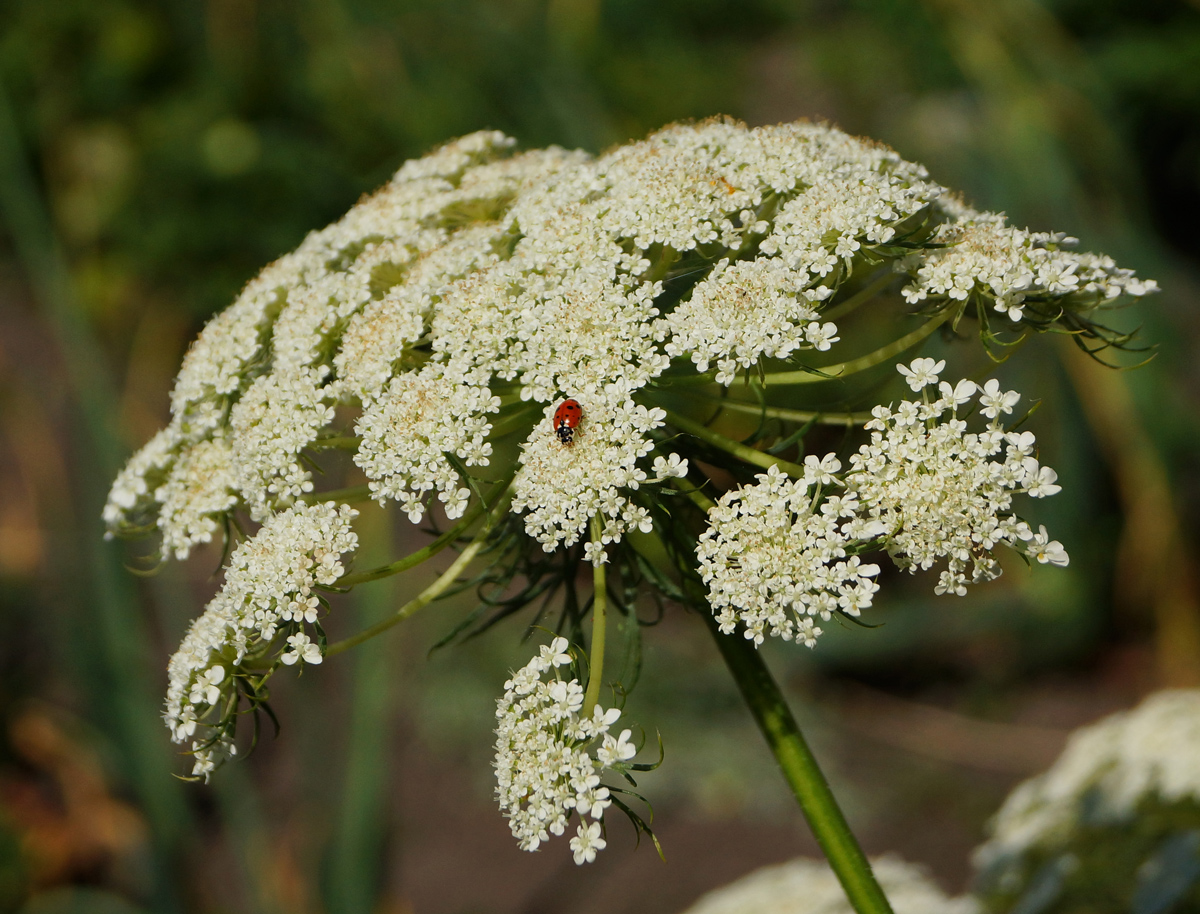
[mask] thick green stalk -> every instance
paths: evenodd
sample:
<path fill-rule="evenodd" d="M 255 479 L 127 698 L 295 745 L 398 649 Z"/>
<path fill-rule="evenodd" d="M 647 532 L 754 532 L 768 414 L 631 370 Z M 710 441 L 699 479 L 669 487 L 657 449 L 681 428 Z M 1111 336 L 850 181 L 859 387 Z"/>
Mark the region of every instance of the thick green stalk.
<path fill-rule="evenodd" d="M 722 435 L 702 424 L 667 409 L 668 421 L 681 430 L 748 463 L 766 469 L 776 466 L 781 470 L 795 477 L 801 477 L 805 474 L 803 467 L 748 446 Z"/>
<path fill-rule="evenodd" d="M 338 588 L 347 588 L 394 575 L 410 569 L 431 558 L 464 535 L 468 528 L 487 511 L 489 515 L 489 525 L 496 512 L 496 508 L 505 501 L 505 496 L 514 478 L 510 476 L 495 484 L 491 491 L 493 497 L 486 500 L 479 499 L 465 512 L 456 525 L 443 533 L 428 545 L 392 563 L 369 571 L 345 575 L 337 581 Z"/>
<path fill-rule="evenodd" d="M 857 914 L 893 914 L 892 909 L 805 739 L 802 734 L 778 686 L 755 646 L 738 632 L 728 636 L 721 632 L 718 623 L 701 596 L 699 613 L 709 629 L 733 677 L 815 836 Z M 704 493 L 683 481 L 675 481 L 675 487 L 706 513 L 715 505 Z M 683 584 L 699 583 L 686 577 Z"/>
<path fill-rule="evenodd" d="M 892 914 L 892 909 L 805 739 L 802 734 L 778 686 L 755 646 L 738 632 L 731 635 L 723 634 L 711 612 L 701 611 L 703 617 L 737 685 L 814 834 L 857 914 Z"/>
<path fill-rule="evenodd" d="M 324 653 L 326 657 L 333 656 L 367 641 L 389 629 L 442 596 L 456 581 L 459 575 L 475 557 L 486 542 L 487 531 L 483 530 L 472 543 L 468 545 L 449 568 L 432 584 L 394 613 L 378 623 L 353 636 L 329 646 Z"/>
<path fill-rule="evenodd" d="M 602 686 L 606 639 L 606 619 L 607 603 L 606 566 L 602 564 L 594 566 L 594 593 L 592 611 L 593 620 L 591 645 L 589 659 L 589 679 L 583 702 L 582 712 L 585 717 L 590 716 L 599 699 L 600 690 Z M 600 523 L 598 518 L 592 517 L 593 542 L 600 544 Z"/>
<path fill-rule="evenodd" d="M 682 390 L 677 393 L 721 409 L 762 418 L 772 418 L 804 424 L 810 422 L 820 425 L 855 427 L 861 426 L 872 418 L 870 412 L 830 412 L 793 409 L 769 406 L 723 397 L 716 397 L 689 390 Z"/>

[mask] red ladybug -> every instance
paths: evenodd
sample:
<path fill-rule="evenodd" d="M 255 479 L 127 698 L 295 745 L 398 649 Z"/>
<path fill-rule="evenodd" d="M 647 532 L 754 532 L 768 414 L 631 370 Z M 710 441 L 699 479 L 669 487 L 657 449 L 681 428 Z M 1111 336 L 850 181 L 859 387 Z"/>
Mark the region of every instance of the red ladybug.
<path fill-rule="evenodd" d="M 569 446 L 573 444 L 575 430 L 580 423 L 583 413 L 582 407 L 574 398 L 568 398 L 559 405 L 554 413 L 553 424 L 555 433 L 563 445 Z"/>

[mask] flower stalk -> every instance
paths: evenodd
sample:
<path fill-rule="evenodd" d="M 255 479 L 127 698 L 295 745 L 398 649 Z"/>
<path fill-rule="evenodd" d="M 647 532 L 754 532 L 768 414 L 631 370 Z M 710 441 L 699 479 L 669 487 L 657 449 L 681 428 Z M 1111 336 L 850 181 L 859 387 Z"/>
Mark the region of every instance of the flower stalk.
<path fill-rule="evenodd" d="M 811 829 L 857 914 L 892 914 L 892 909 L 842 811 L 778 686 L 754 644 L 739 633 L 723 634 L 714 615 L 699 595 L 699 613 L 713 637 L 726 664 Z M 674 487 L 705 513 L 716 505 L 698 489 L 681 480 Z"/>
<path fill-rule="evenodd" d="M 506 496 L 512 484 L 512 476 L 496 483 L 493 489 L 494 499 L 477 499 L 465 513 L 456 525 L 443 533 L 428 545 L 392 563 L 366 572 L 345 575 L 337 581 L 338 588 L 348 588 L 394 575 L 410 569 L 433 557 L 462 536 L 486 511 L 489 515 L 489 526 L 499 506 L 508 502 Z"/>
<path fill-rule="evenodd" d="M 599 701 L 599 694 L 602 686 L 606 639 L 607 589 L 606 580 L 606 563 L 602 561 L 594 565 L 591 650 L 589 657 L 589 678 L 583 704 L 583 713 L 589 716 Z M 591 523 L 593 542 L 600 549 L 600 522 L 594 516 Z"/>
<path fill-rule="evenodd" d="M 390 616 L 355 635 L 328 646 L 325 652 L 326 657 L 335 655 L 363 643 L 388 630 L 439 598 L 454 584 L 462 572 L 475 558 L 486 542 L 487 531 L 483 531 L 473 542 L 469 544 L 445 572 L 432 584 Z"/>
<path fill-rule="evenodd" d="M 958 308 L 948 307 L 914 330 L 864 356 L 835 365 L 821 366 L 818 371 L 806 370 L 783 372 L 767 372 L 762 375 L 763 386 L 801 385 L 830 380 L 838 380 L 894 360 L 930 336 L 957 312 Z"/>
<path fill-rule="evenodd" d="M 738 635 L 723 635 L 711 612 L 700 612 L 755 721 L 767 742 L 814 835 L 857 914 L 892 914 L 892 909 L 842 811 L 778 686 L 758 651 L 750 641 Z"/>
<path fill-rule="evenodd" d="M 793 476 L 802 477 L 804 473 L 803 467 L 743 444 L 718 433 L 704 425 L 667 409 L 668 420 L 679 429 L 754 466 L 769 469 L 774 466 Z"/>

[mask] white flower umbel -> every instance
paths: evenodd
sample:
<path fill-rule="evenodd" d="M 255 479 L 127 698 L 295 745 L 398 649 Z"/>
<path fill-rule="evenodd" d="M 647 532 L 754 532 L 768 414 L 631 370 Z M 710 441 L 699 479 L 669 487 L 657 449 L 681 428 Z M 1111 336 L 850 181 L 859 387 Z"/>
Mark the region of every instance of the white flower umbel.
<path fill-rule="evenodd" d="M 231 717 L 237 710 L 236 685 L 226 669 L 239 665 L 246 656 L 268 650 L 283 625 L 292 631 L 282 662 L 320 663 L 320 652 L 303 628 L 317 620 L 317 588 L 334 584 L 344 571 L 341 556 L 357 548 L 357 537 L 350 525 L 357 511 L 331 502 L 311 506 L 300 504 L 282 513 L 272 515 L 254 537 L 240 544 L 231 555 L 223 588 L 191 627 L 168 666 L 169 680 L 164 718 L 176 742 L 190 742 L 196 759 L 193 774 L 207 777 L 216 765 L 233 751 Z"/>
<path fill-rule="evenodd" d="M 553 428 L 554 405 L 549 406 L 523 447 L 520 459 L 521 467 L 515 480 L 512 510 L 525 513 L 526 531 L 548 551 L 577 542 L 594 515 L 603 521 L 601 543 L 618 542 L 626 531 L 637 528 L 649 531 L 652 522 L 646 509 L 632 502 L 628 494 L 648 480 L 647 472 L 637 465 L 654 447 L 647 433 L 663 424 L 666 414 L 659 408 L 648 409 L 622 396 L 618 388 L 611 403 L 599 397 L 579 399 L 584 414 L 570 445 L 560 441 Z M 678 462 L 671 473 L 680 471 Z"/>
<path fill-rule="evenodd" d="M 609 788 L 601 785 L 603 771 L 619 768 L 637 754 L 627 729 L 615 737 L 609 732 L 621 712 L 596 705 L 590 714 L 583 714 L 584 690 L 576 679 L 562 680 L 559 671 L 571 663 L 568 640 L 559 636 L 505 683 L 505 695 L 497 701 L 496 754 L 494 764 L 497 780 L 496 797 L 522 850 L 534 851 L 552 835 L 563 835 L 573 814 L 579 819 L 576 834 L 570 843 L 576 865 L 594 861 L 596 852 L 606 847 L 600 822 L 611 803 Z"/>
<path fill-rule="evenodd" d="M 854 914 L 840 881 L 826 862 L 802 858 L 762 868 L 702 896 L 685 914 Z M 971 897 L 948 898 L 923 867 L 909 863 L 889 854 L 871 860 L 871 867 L 896 914 L 977 914 L 982 909 Z"/>
<path fill-rule="evenodd" d="M 1170 805 L 1184 800 L 1200 804 L 1200 690 L 1169 690 L 1153 694 L 1134 710 L 1118 713 L 1074 732 L 1063 752 L 1050 769 L 1014 789 L 991 823 L 991 838 L 975 852 L 975 865 L 982 869 L 1012 861 L 1031 850 L 1060 851 L 1068 849 L 1077 830 L 1086 826 L 1118 826 L 1133 820 L 1143 799 L 1155 798 Z"/>
<path fill-rule="evenodd" d="M 872 578 L 880 572 L 877 565 L 864 563 L 849 551 L 861 548 L 869 531 L 857 520 L 854 498 L 823 497 L 817 480 L 793 480 L 774 466 L 757 477 L 757 483 L 725 494 L 709 513 L 709 529 L 701 536 L 697 550 L 701 576 L 708 589 L 710 602 L 722 631 L 729 635 L 742 622 L 745 636 L 759 646 L 767 634 L 813 647 L 822 631 L 814 621 L 830 619 L 834 611 L 857 617 L 870 604 L 878 587 Z M 815 473 L 824 475 L 819 463 L 814 464 Z M 835 460 L 823 470 L 838 469 Z"/>
<path fill-rule="evenodd" d="M 892 150 L 821 124 L 798 123 L 752 129 L 726 119 L 670 127 L 596 157 L 555 148 L 514 155 L 513 140 L 492 131 L 471 134 L 400 168 L 393 180 L 254 278 L 230 307 L 209 322 L 186 355 L 171 395 L 171 422 L 118 474 L 103 513 L 109 534 L 162 533 L 164 554 L 179 556 L 250 517 L 264 528 L 235 551 L 224 588 L 189 634 L 188 660 L 172 661 L 171 728 L 194 743 L 201 774 L 233 750 L 208 697 L 215 687 L 225 701 L 249 680 L 237 657 L 282 633 L 279 663 L 315 664 L 320 656 L 316 596 L 295 582 L 263 590 L 254 584 L 295 563 L 297 548 L 282 532 L 304 522 L 322 479 L 333 489 L 344 482 L 339 452 L 353 452 L 377 499 L 394 499 L 416 520 L 436 497 L 458 518 L 479 487 L 462 476 L 510 451 L 497 435 L 527 434 L 518 459 L 509 505 L 545 551 L 575 545 L 593 523 L 585 558 L 619 566 L 629 555 L 611 546 L 632 530 L 651 531 L 648 486 L 688 472 L 684 439 L 671 454 L 664 403 L 686 423 L 694 416 L 673 394 L 697 406 L 720 383 L 780 359 L 805 369 L 807 353 L 844 345 L 827 313 L 843 304 L 858 305 L 911 277 L 908 295 L 936 320 L 962 316 L 962 302 L 977 295 L 1038 327 L 1057 320 L 1087 334 L 1087 311 L 1122 294 L 1137 296 L 1155 289 L 1100 256 L 1065 252 L 1066 239 L 1008 229 L 1001 218 L 971 211 Z M 1048 564 L 1067 564 L 1061 544 L 1015 520 L 1006 499 L 1018 491 L 1038 498 L 1058 491 L 1056 476 L 1034 458 L 1032 436 L 1005 432 L 998 424 L 1012 409 L 1010 392 L 986 387 L 977 404 L 992 426 L 968 436 L 954 413 L 976 394 L 960 385 L 934 403 L 905 403 L 876 417 L 875 438 L 846 478 L 828 461 L 816 461 L 782 513 L 755 520 L 772 480 L 722 503 L 723 523 L 704 541 L 724 620 L 747 621 L 755 638 L 771 631 L 810 643 L 825 614 L 867 607 L 876 585 L 855 554 L 873 536 L 907 567 L 947 559 L 941 589 L 960 593 L 968 564 L 977 578 L 994 574 L 990 546 L 1003 541 Z M 578 399 L 583 416 L 566 444 L 553 428 L 554 406 L 565 397 Z M 586 860 L 604 838 L 589 827 L 575 848 Z M 909 380 L 923 391 L 937 364 L 914 368 Z M 717 435 L 708 444 L 744 460 L 751 445 L 722 447 Z M 336 538 L 343 522 L 329 517 L 318 526 Z M 775 572 L 783 567 L 798 577 L 790 589 Z M 199 708 L 211 729 L 196 732 Z M 764 585 L 756 605 L 750 580 Z"/>
<path fill-rule="evenodd" d="M 1062 239 L 1007 230 L 999 218 L 969 210 L 929 179 L 923 167 L 876 143 L 855 139 L 828 125 L 802 123 L 750 129 L 729 120 L 674 126 L 596 158 L 555 148 L 512 155 L 513 141 L 493 132 L 474 133 L 401 168 L 393 181 L 263 271 L 225 312 L 212 319 L 188 352 L 172 394 L 172 430 L 133 458 L 115 484 L 104 517 L 111 533 L 153 528 L 160 505 L 152 497 L 181 449 L 223 436 L 232 449 L 241 509 L 260 520 L 313 489 L 306 449 L 326 430 L 345 444 L 347 427 L 332 428 L 339 407 L 373 409 L 394 376 L 429 370 L 478 390 L 504 384 L 543 406 L 566 394 L 619 411 L 625 398 L 645 404 L 646 389 L 676 361 L 715 374 L 723 384 L 766 358 L 788 358 L 838 345 L 839 329 L 820 314 L 848 278 L 888 263 L 915 277 L 910 297 L 957 301 L 975 290 L 1012 304 L 1020 294 L 1047 314 L 1090 308 L 1119 294 L 1139 295 L 1154 289 L 1101 257 L 1061 252 Z M 639 480 L 625 447 L 593 479 L 579 479 L 601 436 L 585 432 L 575 453 L 536 454 L 556 442 L 539 427 L 526 450 L 525 494 L 515 502 L 544 546 L 574 541 L 587 518 L 602 507 L 611 540 L 644 518 L 614 505 Z M 381 463 L 380 486 L 423 492 L 412 473 L 402 480 L 383 466 L 392 457 L 419 475 L 406 461 L 432 441 L 413 424 L 388 435 L 373 458 Z M 634 454 L 645 445 L 642 430 L 618 416 L 612 425 L 629 434 Z M 198 529 L 174 536 L 169 550 L 183 554 Z M 446 484 L 452 505 L 466 487 Z M 469 451 L 484 448 L 472 431 Z"/>
<path fill-rule="evenodd" d="M 1032 433 L 1006 431 L 1000 422 L 1021 397 L 1014 391 L 1003 391 L 993 378 L 979 391 L 971 381 L 938 385 L 936 398 L 925 393 L 921 401 L 903 401 L 894 408 L 877 406 L 867 427 L 873 437 L 850 458 L 850 470 L 844 478 L 847 493 L 858 498 L 860 514 L 881 524 L 883 545 L 899 567 L 912 571 L 929 569 L 943 558 L 947 563 L 935 591 L 964 595 L 969 574 L 972 582 L 994 579 L 1001 571 L 992 551 L 999 543 L 1061 566 L 1068 562 L 1061 544 L 1035 540 L 1030 526 L 1013 514 L 1013 496 L 1023 492 L 1037 498 L 1057 492 L 1056 475 L 1033 457 L 1036 441 Z M 934 387 L 943 364 L 919 358 L 908 367 L 898 366 L 913 389 L 927 392 Z M 991 419 L 983 430 L 971 433 L 957 411 L 977 393 L 982 413 Z"/>
<path fill-rule="evenodd" d="M 127 526 L 136 526 L 144 522 L 143 517 L 158 510 L 152 494 L 165 478 L 165 471 L 175 460 L 182 438 L 177 425 L 171 424 L 157 432 L 154 437 L 129 459 L 112 484 L 102 515 L 109 536 Z"/>
<path fill-rule="evenodd" d="M 738 369 L 749 368 L 763 356 L 785 359 L 799 349 L 827 350 L 837 340 L 835 324 L 819 322 L 816 306 L 833 292 L 829 287 L 820 285 L 810 289 L 805 276 L 792 269 L 782 259 L 764 258 L 731 264 L 726 260 L 719 261 L 708 277 L 696 286 L 690 299 L 677 307 L 664 321 L 671 334 L 665 349 L 673 357 L 689 354 L 698 371 L 707 371 L 711 362 L 717 362 L 716 381 L 728 386 L 736 379 Z"/>
<path fill-rule="evenodd" d="M 485 416 L 498 410 L 501 402 L 484 387 L 470 386 L 445 376 L 435 369 L 406 373 L 393 378 L 385 391 L 367 405 L 355 428 L 362 440 L 354 459 L 369 477 L 371 494 L 382 504 L 389 498 L 398 500 L 413 522 L 419 522 L 424 514 L 429 493 L 436 491 L 450 518 L 461 517 L 471 492 L 446 455 L 455 454 L 466 467 L 487 465 L 493 448 L 487 439 L 492 426 Z"/>
<path fill-rule="evenodd" d="M 236 301 L 207 324 L 185 356 L 171 396 L 171 411 L 177 419 L 187 420 L 201 414 L 216 418 L 212 412 L 196 408 L 204 402 L 231 396 L 243 385 L 246 368 L 260 356 L 274 318 L 290 290 L 302 284 L 306 272 L 320 268 L 303 245 L 300 251 L 287 255 L 269 266 L 248 284 Z"/>

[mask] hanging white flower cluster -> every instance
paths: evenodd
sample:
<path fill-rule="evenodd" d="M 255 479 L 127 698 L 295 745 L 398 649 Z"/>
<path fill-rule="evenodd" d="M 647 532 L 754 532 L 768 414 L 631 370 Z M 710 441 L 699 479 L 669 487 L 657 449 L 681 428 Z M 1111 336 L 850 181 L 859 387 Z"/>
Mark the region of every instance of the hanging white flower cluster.
<path fill-rule="evenodd" d="M 936 380 L 945 362 L 917 358 L 909 369 L 900 366 L 914 392 L 937 386 L 938 398 L 925 395 L 922 401 L 902 401 L 895 410 L 879 405 L 865 428 L 872 432 L 872 440 L 851 457 L 845 482 L 847 493 L 858 497 L 864 515 L 881 523 L 883 544 L 899 568 L 927 570 L 942 559 L 948 560 L 935 592 L 965 595 L 968 565 L 973 583 L 993 579 L 1001 573 L 992 551 L 998 543 L 1035 556 L 1039 562 L 1065 566 L 1069 559 L 1061 544 L 1046 542 L 1044 527 L 1039 536 L 1012 512 L 1012 496 L 1021 492 L 1040 498 L 1060 492 L 1056 472 L 1033 457 L 1037 442 L 1032 432 L 1005 431 L 1000 416 L 1011 413 L 1020 396 L 1016 391 L 1002 391 L 994 378 L 980 388 L 968 379 L 954 385 Z M 970 433 L 957 411 L 978 394 L 979 413 L 991 420 L 983 431 Z"/>
<path fill-rule="evenodd" d="M 499 805 L 522 849 L 533 852 L 552 835 L 562 836 L 572 815 L 578 816 L 578 826 L 570 844 L 576 864 L 594 861 L 596 852 L 605 848 L 601 820 L 611 801 L 609 788 L 601 785 L 601 775 L 630 761 L 636 753 L 628 728 L 615 737 L 608 731 L 620 716 L 620 709 L 595 706 L 589 714 L 583 710 L 584 690 L 577 680 L 564 681 L 557 671 L 571 663 L 567 640 L 558 636 L 505 684 L 505 693 L 497 702 L 497 718 L 495 767 Z"/>
<path fill-rule="evenodd" d="M 1074 732 L 1059 759 L 1045 772 L 1017 786 L 990 824 L 991 838 L 975 852 L 975 865 L 980 870 L 1011 865 L 1027 854 L 1037 850 L 1054 855 L 1070 852 L 1080 830 L 1088 826 L 1124 826 L 1138 816 L 1140 803 L 1151 797 L 1167 804 L 1185 803 L 1193 810 L 1200 801 L 1200 689 L 1155 692 L 1134 710 L 1114 714 Z M 1171 822 L 1179 830 L 1196 828 L 1194 811 Z M 1132 840 L 1128 832 L 1117 832 L 1117 843 Z M 1162 834 L 1153 844 L 1162 844 Z"/>
<path fill-rule="evenodd" d="M 723 632 L 730 635 L 742 622 L 746 636 L 760 646 L 767 634 L 813 647 L 822 630 L 813 623 L 815 619 L 829 620 L 835 611 L 855 616 L 869 606 L 878 587 L 873 579 L 880 569 L 876 564 L 863 564 L 856 555 L 848 555 L 847 549 L 859 548 L 876 527 L 859 519 L 855 499 L 824 495 L 822 485 L 811 474 L 794 481 L 774 466 L 754 484 L 725 494 L 709 515 L 710 528 L 700 539 L 697 552 L 703 581 L 709 587 L 709 599 Z M 841 465 L 833 458 L 825 469 L 835 472 Z"/>
<path fill-rule="evenodd" d="M 320 604 L 316 588 L 333 584 L 345 571 L 340 557 L 357 548 L 357 537 L 350 525 L 357 512 L 347 506 L 328 503 L 310 506 L 302 504 L 271 516 L 255 536 L 238 545 L 230 557 L 223 588 L 194 622 L 168 665 L 169 680 L 164 718 L 176 743 L 190 743 L 195 760 L 193 775 L 207 777 L 218 763 L 235 751 L 230 735 L 223 727 L 229 714 L 236 714 L 237 686 L 230 672 L 248 656 L 269 651 L 279 629 L 288 631 L 287 648 L 278 659 L 287 664 L 321 664 L 322 654 L 309 633 L 318 619 Z M 268 666 L 273 657 L 263 658 Z"/>
<path fill-rule="evenodd" d="M 1059 541 L 1050 541 L 1043 526 L 1037 534 L 1012 512 L 1012 495 L 1048 496 L 1058 492 L 1057 473 L 1035 459 L 1036 438 L 1031 432 L 1005 431 L 999 417 L 1011 412 L 1020 394 L 1002 390 L 993 378 L 980 389 L 972 381 L 937 382 L 945 362 L 922 357 L 899 369 L 915 392 L 935 386 L 941 396 L 875 408 L 867 427 L 873 438 L 851 457 L 848 471 L 840 477 L 841 463 L 834 455 L 806 458 L 803 479 L 791 479 L 774 466 L 754 484 L 727 493 L 709 513 L 710 528 L 700 538 L 697 550 L 701 575 L 722 630 L 731 634 L 739 622 L 745 626 L 745 637 L 761 644 L 766 633 L 812 647 L 822 630 L 813 623 L 838 612 L 855 617 L 872 602 L 879 566 L 860 562 L 859 554 L 885 550 L 899 568 L 916 571 L 946 560 L 935 592 L 965 595 L 968 566 L 973 582 L 994 579 L 1001 571 L 992 551 L 1000 543 L 1044 563 L 1066 566 L 1070 559 Z M 981 414 L 990 420 L 985 430 L 969 433 L 957 410 L 977 396 Z"/>

